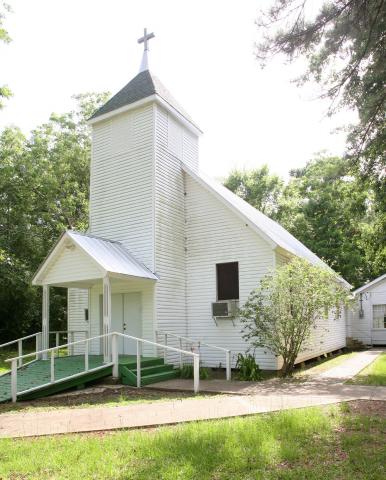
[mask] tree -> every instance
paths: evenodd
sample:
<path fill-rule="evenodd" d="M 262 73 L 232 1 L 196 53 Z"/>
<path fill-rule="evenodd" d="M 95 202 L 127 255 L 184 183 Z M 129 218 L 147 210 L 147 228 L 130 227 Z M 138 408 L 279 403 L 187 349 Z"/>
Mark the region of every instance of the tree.
<path fill-rule="evenodd" d="M 267 165 L 264 165 L 260 168 L 247 171 L 233 170 L 225 181 L 223 186 L 225 186 L 256 208 L 269 216 L 274 217 L 276 213 L 279 199 L 282 194 L 284 186 L 284 182 L 276 175 L 270 173 Z"/>
<path fill-rule="evenodd" d="M 322 97 L 330 99 L 330 114 L 343 107 L 355 110 L 358 114 L 359 120 L 357 124 L 351 127 L 348 139 L 348 153 L 360 172 L 368 174 L 376 183 L 375 187 L 381 189 L 385 187 L 386 172 L 384 155 L 386 134 L 385 130 L 386 78 L 386 2 L 382 0 L 329 0 L 321 3 L 318 13 L 314 13 L 314 4 L 305 0 L 275 0 L 274 5 L 258 19 L 257 25 L 266 32 L 263 39 L 257 47 L 256 55 L 263 65 L 274 55 L 283 54 L 290 62 L 302 56 L 308 65 L 304 73 L 298 80 L 298 85 L 310 80 L 317 82 L 322 88 Z"/>
<path fill-rule="evenodd" d="M 32 276 L 56 240 L 65 229 L 74 228 L 84 231 L 88 225 L 89 171 L 91 145 L 90 134 L 86 121 L 90 114 L 106 101 L 107 94 L 86 94 L 74 97 L 78 104 L 77 109 L 62 115 L 52 114 L 49 121 L 34 130 L 28 139 L 16 128 L 6 128 L 0 135 L 0 315 L 2 319 L 0 326 L 0 335 L 2 339 L 11 338 L 40 329 L 41 290 L 31 287 Z M 57 290 L 52 293 L 51 304 L 53 327 L 60 327 L 66 319 L 66 300 L 64 291 Z"/>
<path fill-rule="evenodd" d="M 282 196 L 277 217 L 279 222 L 295 236 L 352 284 L 358 287 L 378 274 L 378 268 L 374 268 L 374 259 L 367 258 L 366 252 L 371 245 L 372 252 L 383 247 L 373 235 L 376 216 L 376 204 L 374 194 L 367 181 L 354 175 L 346 160 L 335 157 L 319 157 L 309 162 L 304 168 L 290 171 L 290 180 Z"/>
<path fill-rule="evenodd" d="M 0 42 L 9 43 L 11 39 L 7 31 L 4 26 L 4 21 L 6 13 L 10 12 L 10 6 L 2 0 L 0 2 Z M 2 99 L 7 99 L 11 97 L 12 93 L 8 86 L 4 85 L 0 87 L 0 110 L 4 105 Z"/>
<path fill-rule="evenodd" d="M 267 348 L 275 355 L 282 358 L 283 364 L 281 372 L 284 377 L 292 373 L 296 359 L 310 337 L 312 330 L 320 319 L 325 317 L 327 312 L 334 309 L 337 319 L 341 314 L 343 305 L 349 305 L 349 293 L 340 283 L 336 275 L 325 268 L 311 265 L 308 261 L 295 257 L 291 262 L 278 268 L 275 272 L 264 277 L 256 290 L 251 293 L 247 301 L 240 309 L 240 316 L 244 326 L 244 338 L 255 348 Z"/>

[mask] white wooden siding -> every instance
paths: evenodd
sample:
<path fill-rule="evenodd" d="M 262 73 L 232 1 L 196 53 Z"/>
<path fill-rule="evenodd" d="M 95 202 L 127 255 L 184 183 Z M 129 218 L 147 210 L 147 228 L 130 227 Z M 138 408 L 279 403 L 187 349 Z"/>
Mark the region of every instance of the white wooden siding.
<path fill-rule="evenodd" d="M 100 278 L 101 276 L 101 269 L 78 247 L 74 245 L 74 248 L 68 249 L 64 248 L 55 261 L 48 270 L 44 276 L 43 283 L 52 284 L 58 284 L 67 282 L 91 279 Z"/>
<path fill-rule="evenodd" d="M 87 331 L 90 335 L 90 326 L 91 322 L 89 316 L 89 321 L 86 321 L 84 312 L 86 308 L 89 308 L 89 297 L 87 289 L 74 289 L 72 288 L 68 290 L 67 302 L 68 300 L 68 330 L 73 331 Z M 79 354 L 84 352 L 84 344 L 76 346 L 74 353 Z M 83 340 L 86 335 L 78 333 L 74 335 L 74 341 Z M 72 340 L 70 337 L 68 341 Z"/>
<path fill-rule="evenodd" d="M 183 174 L 177 152 L 181 157 L 182 147 L 180 141 L 182 137 L 182 129 L 162 108 L 156 107 L 156 158 L 155 209 L 155 264 L 156 272 L 160 277 L 156 286 L 156 297 L 157 329 L 164 330 L 181 335 L 187 335 L 185 292 L 185 233 L 184 210 L 184 185 Z"/>
<path fill-rule="evenodd" d="M 344 312 L 343 310 L 340 317 L 336 319 L 335 313 L 331 310 L 327 318 L 322 318 L 316 322 L 315 327 L 312 329 L 310 337 L 304 346 L 296 361 L 297 363 L 346 347 L 346 321 Z"/>
<path fill-rule="evenodd" d="M 199 141 L 198 137 L 194 135 L 185 128 L 183 129 L 182 148 L 182 161 L 189 167 L 193 170 L 198 170 L 199 166 Z"/>
<path fill-rule="evenodd" d="M 216 301 L 216 263 L 239 261 L 240 305 L 244 303 L 252 290 L 257 287 L 261 279 L 274 265 L 274 253 L 266 241 L 261 238 L 237 216 L 187 174 L 185 178 L 186 197 L 187 277 L 187 298 L 188 336 L 232 350 L 234 367 L 236 353 L 245 352 L 248 346 L 242 338 L 242 324 L 237 319 L 234 326 L 231 320 L 218 320 L 217 327 L 211 315 L 211 303 Z M 259 348 L 255 353 L 256 359 L 262 369 L 277 369 L 277 361 L 274 354 Z M 202 349 L 204 364 L 215 367 L 224 364 L 224 355 L 219 351 Z"/>
<path fill-rule="evenodd" d="M 90 233 L 113 240 L 121 241 L 134 256 L 153 271 L 154 265 L 154 197 L 154 120 L 153 107 L 151 105 L 131 112 L 125 113 L 106 121 L 93 125 L 90 197 Z"/>
<path fill-rule="evenodd" d="M 373 305 L 382 304 L 386 304 L 386 279 L 381 281 L 363 292 L 362 291 L 363 308 L 364 314 L 363 318 L 359 318 L 360 300 L 360 294 L 357 294 L 355 307 L 348 312 L 348 322 L 351 328 L 351 336 L 355 339 L 369 345 L 371 344 L 378 345 L 386 345 L 386 329 L 379 329 L 373 328 Z"/>

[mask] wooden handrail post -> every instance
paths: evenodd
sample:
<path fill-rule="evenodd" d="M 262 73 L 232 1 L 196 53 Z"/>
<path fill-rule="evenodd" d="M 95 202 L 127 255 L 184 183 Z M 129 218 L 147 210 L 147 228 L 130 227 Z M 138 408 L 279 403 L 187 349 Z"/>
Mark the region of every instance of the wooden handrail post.
<path fill-rule="evenodd" d="M 89 369 L 89 343 L 86 339 L 85 346 L 85 371 L 87 372 Z"/>
<path fill-rule="evenodd" d="M 226 380 L 229 381 L 231 380 L 231 352 L 229 349 L 226 353 Z"/>
<path fill-rule="evenodd" d="M 55 350 L 51 350 L 51 363 L 50 361 L 51 369 L 51 383 L 54 383 L 55 381 Z"/>
<path fill-rule="evenodd" d="M 137 388 L 140 388 L 141 386 L 141 344 L 139 340 L 137 340 Z"/>
<path fill-rule="evenodd" d="M 183 367 L 183 359 L 182 352 L 180 352 L 179 355 L 179 359 L 180 369 L 184 368 Z M 179 342 L 180 350 L 182 350 L 182 338 L 179 338 Z"/>
<path fill-rule="evenodd" d="M 43 333 L 39 332 L 36 334 L 35 341 L 36 349 L 36 360 L 39 360 L 41 357 L 41 355 L 37 353 L 38 352 L 42 349 L 41 348 L 42 343 L 41 342 L 42 334 Z"/>
<path fill-rule="evenodd" d="M 55 337 L 55 346 L 58 347 L 59 347 L 59 332 L 56 332 Z M 57 351 L 57 356 L 59 356 L 59 348 Z"/>
<path fill-rule="evenodd" d="M 21 357 L 23 355 L 22 340 L 18 340 L 18 356 Z M 21 358 L 19 358 L 18 362 L 18 366 L 21 367 L 23 363 L 23 359 Z"/>
<path fill-rule="evenodd" d="M 17 400 L 17 359 L 13 359 L 11 363 L 11 392 L 12 402 L 16 402 Z"/>
<path fill-rule="evenodd" d="M 112 336 L 112 340 L 111 347 L 112 357 L 113 367 L 112 376 L 115 378 L 119 378 L 119 357 L 118 353 L 117 336 L 115 333 Z"/>
<path fill-rule="evenodd" d="M 164 343 L 166 347 L 168 344 L 168 336 L 166 332 L 164 335 Z M 167 350 L 165 347 L 164 352 L 164 363 L 168 362 L 167 361 Z"/>
<path fill-rule="evenodd" d="M 194 381 L 194 393 L 198 393 L 199 391 L 199 380 L 200 382 L 199 373 L 199 365 L 200 357 L 197 353 L 194 357 Z"/>

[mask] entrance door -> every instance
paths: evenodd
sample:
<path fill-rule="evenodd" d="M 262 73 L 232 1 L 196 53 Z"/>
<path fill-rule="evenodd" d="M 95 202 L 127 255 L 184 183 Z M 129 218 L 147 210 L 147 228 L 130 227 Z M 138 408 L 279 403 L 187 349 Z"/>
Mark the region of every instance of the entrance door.
<path fill-rule="evenodd" d="M 112 314 L 111 331 L 114 331 L 141 338 L 142 336 L 141 293 L 112 294 Z M 134 340 L 123 338 L 122 337 L 118 339 L 118 352 L 121 354 L 136 354 L 136 341 Z"/>
<path fill-rule="evenodd" d="M 127 293 L 123 295 L 123 321 L 124 333 L 132 336 L 142 338 L 142 328 L 141 297 L 141 293 Z M 123 348 L 125 354 L 136 354 L 137 352 L 136 340 L 126 339 L 125 337 Z"/>

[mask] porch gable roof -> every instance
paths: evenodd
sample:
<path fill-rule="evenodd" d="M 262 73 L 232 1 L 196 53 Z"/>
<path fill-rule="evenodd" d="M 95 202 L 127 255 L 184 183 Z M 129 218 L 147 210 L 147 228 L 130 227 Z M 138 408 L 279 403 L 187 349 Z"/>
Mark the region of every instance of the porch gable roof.
<path fill-rule="evenodd" d="M 99 268 L 102 277 L 108 274 L 157 280 L 159 278 L 139 261 L 119 242 L 106 239 L 70 230 L 66 230 L 62 235 L 35 274 L 32 281 L 33 285 L 40 285 L 44 283 L 44 278 L 50 267 L 53 266 L 60 254 L 66 246 L 73 244 L 89 257 L 92 262 Z"/>

